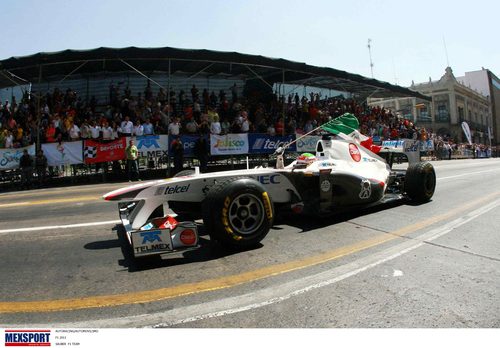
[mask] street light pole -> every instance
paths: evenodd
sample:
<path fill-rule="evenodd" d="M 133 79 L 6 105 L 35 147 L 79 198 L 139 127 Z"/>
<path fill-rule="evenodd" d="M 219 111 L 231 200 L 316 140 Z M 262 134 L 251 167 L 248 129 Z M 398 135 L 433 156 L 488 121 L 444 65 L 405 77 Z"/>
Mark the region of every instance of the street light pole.
<path fill-rule="evenodd" d="M 369 37 L 368 41 L 368 45 L 367 45 L 369 53 L 370 65 L 371 73 L 371 77 L 374 78 L 373 71 L 373 67 L 374 65 L 372 61 L 371 50 L 371 41 L 372 41 Z"/>

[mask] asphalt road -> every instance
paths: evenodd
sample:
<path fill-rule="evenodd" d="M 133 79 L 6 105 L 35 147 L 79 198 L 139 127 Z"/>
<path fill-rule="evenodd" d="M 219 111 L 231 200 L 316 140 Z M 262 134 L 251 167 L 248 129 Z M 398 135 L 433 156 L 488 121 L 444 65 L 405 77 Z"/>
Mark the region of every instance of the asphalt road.
<path fill-rule="evenodd" d="M 118 220 L 116 204 L 100 200 L 100 195 L 125 184 L 83 186 L 0 194 L 0 326 L 65 327 L 322 327 L 461 328 L 465 327 L 500 328 L 500 169 L 500 159 L 483 159 L 434 162 L 438 179 L 436 193 L 431 202 L 418 206 L 399 203 L 324 220 L 287 216 L 280 219 L 259 248 L 237 253 L 229 253 L 209 244 L 208 237 L 203 235 L 200 249 L 154 261 L 137 263 L 129 257 Z"/>

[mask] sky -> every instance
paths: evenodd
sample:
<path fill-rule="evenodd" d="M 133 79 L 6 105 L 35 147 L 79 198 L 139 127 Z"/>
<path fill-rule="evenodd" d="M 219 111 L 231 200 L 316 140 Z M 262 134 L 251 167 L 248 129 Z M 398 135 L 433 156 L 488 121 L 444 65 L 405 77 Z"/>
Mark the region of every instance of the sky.
<path fill-rule="evenodd" d="M 443 75 L 448 62 L 456 76 L 463 76 L 465 72 L 479 70 L 484 66 L 500 77 L 500 53 L 499 36 L 500 0 L 453 1 L 427 0 L 411 1 L 375 0 L 371 1 L 337 0 L 284 1 L 280 0 L 191 0 L 79 0 L 1 0 L 0 15 L 0 59 L 68 49 L 90 49 L 100 47 L 172 47 L 232 51 L 285 59 L 320 66 L 329 67 L 371 77 L 370 58 L 367 45 L 370 38 L 374 78 L 402 86 L 439 79 Z"/>

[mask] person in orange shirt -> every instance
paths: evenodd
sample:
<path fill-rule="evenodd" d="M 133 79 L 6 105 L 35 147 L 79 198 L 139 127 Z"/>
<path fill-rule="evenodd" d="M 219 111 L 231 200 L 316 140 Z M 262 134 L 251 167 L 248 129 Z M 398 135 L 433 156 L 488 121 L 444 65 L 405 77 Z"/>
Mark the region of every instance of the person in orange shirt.
<path fill-rule="evenodd" d="M 55 142 L 55 139 L 56 129 L 53 122 L 51 122 L 46 130 L 45 134 L 46 140 L 47 142 L 51 143 Z"/>

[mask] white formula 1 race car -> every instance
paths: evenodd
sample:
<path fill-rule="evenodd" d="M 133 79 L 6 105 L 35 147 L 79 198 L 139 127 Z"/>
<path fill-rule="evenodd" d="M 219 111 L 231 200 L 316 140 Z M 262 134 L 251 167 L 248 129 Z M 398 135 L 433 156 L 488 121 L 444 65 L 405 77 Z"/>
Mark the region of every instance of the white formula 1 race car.
<path fill-rule="evenodd" d="M 276 213 L 286 209 L 297 213 L 327 216 L 350 209 L 357 209 L 404 198 L 421 203 L 429 201 L 434 194 L 436 179 L 433 166 L 427 162 L 420 162 L 415 148 L 383 149 L 389 160 L 383 158 L 360 145 L 356 139 L 345 136 L 341 139 L 333 139 L 327 135 L 317 142 L 315 154 L 303 154 L 285 168 L 282 161 L 282 151 L 278 155 L 276 168 L 259 168 L 200 174 L 193 171 L 181 172 L 177 177 L 134 185 L 105 194 L 103 198 L 109 201 L 119 201 L 119 214 L 135 257 L 175 252 L 197 247 L 199 242 L 197 226 L 194 221 L 201 218 L 211 240 L 215 240 L 225 247 L 244 248 L 257 245 L 270 230 Z M 395 170 L 390 167 L 392 156 L 399 153 L 407 154 L 409 164 L 406 170 Z"/>

